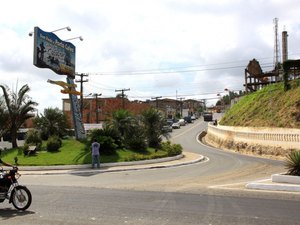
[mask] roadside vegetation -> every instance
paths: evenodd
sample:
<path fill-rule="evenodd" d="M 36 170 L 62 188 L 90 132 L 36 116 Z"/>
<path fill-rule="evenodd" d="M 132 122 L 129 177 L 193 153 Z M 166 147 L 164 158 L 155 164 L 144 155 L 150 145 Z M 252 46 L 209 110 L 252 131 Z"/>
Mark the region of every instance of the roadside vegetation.
<path fill-rule="evenodd" d="M 243 96 L 239 102 L 226 112 L 219 124 L 229 126 L 240 126 L 263 127 L 295 128 L 300 129 L 300 79 L 290 82 L 290 89 L 286 91 L 284 89 L 284 85 L 280 83 L 269 85 L 260 90 L 250 94 Z"/>
<path fill-rule="evenodd" d="M 285 165 L 287 170 L 287 174 L 289 175 L 300 176 L 300 151 L 294 151 L 287 155 L 285 162 Z"/>
<path fill-rule="evenodd" d="M 24 147 L 16 147 L 12 149 L 4 151 L 2 157 L 3 161 L 12 162 L 17 158 L 18 160 L 18 165 L 26 166 L 40 165 L 38 166 L 56 165 L 87 164 L 91 163 L 91 156 L 90 147 L 93 140 L 96 139 L 101 145 L 101 162 L 119 162 L 152 159 L 178 155 L 182 153 L 182 147 L 177 144 L 173 144 L 168 141 L 162 142 L 164 136 L 167 140 L 169 135 L 163 128 L 165 121 L 161 113 L 154 109 L 149 109 L 140 115 L 133 115 L 125 110 L 119 110 L 114 112 L 111 119 L 105 123 L 103 129 L 95 129 L 90 132 L 85 140 L 77 141 L 68 135 L 68 129 L 65 115 L 57 108 L 53 109 L 49 108 L 44 110 L 44 114 L 37 116 L 33 121 L 35 129 L 30 130 L 26 136 Z M 34 146 L 34 150 L 32 150 L 31 146 Z"/>
<path fill-rule="evenodd" d="M 28 156 L 23 154 L 23 148 L 16 148 L 8 150 L 3 152 L 1 157 L 3 161 L 13 163 L 16 156 L 18 159 L 18 165 L 23 166 L 40 166 L 63 165 L 72 165 L 91 164 L 91 155 L 90 150 L 86 148 L 86 144 L 82 142 L 72 139 L 66 139 L 62 141 L 62 145 L 58 151 L 52 152 L 47 150 L 46 145 L 47 141 L 43 141 L 41 149 L 34 154 Z M 167 144 L 165 143 L 168 147 L 157 150 L 153 148 L 148 148 L 142 152 L 138 152 L 133 150 L 127 149 L 120 149 L 116 150 L 113 154 L 101 154 L 100 159 L 102 163 L 119 162 L 123 162 L 132 161 L 153 159 L 171 156 L 173 153 L 180 154 L 181 146 L 177 145 Z"/>

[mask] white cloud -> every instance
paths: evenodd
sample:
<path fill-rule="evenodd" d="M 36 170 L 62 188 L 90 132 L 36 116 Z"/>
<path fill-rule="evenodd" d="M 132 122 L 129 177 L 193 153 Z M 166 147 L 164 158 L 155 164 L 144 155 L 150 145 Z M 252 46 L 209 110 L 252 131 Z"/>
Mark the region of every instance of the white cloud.
<path fill-rule="evenodd" d="M 225 88 L 242 89 L 244 80 L 244 69 L 252 58 L 256 58 L 272 64 L 274 40 L 273 18 L 279 17 L 279 38 L 284 25 L 289 34 L 289 51 L 291 58 L 300 57 L 298 46 L 300 35 L 300 28 L 298 20 L 300 5 L 291 0 L 282 1 L 276 0 L 243 1 L 239 0 L 171 0 L 153 0 L 149 1 L 127 0 L 95 1 L 91 0 L 71 2 L 65 0 L 41 1 L 26 0 L 28 1 L 7 1 L 2 3 L 1 8 L 4 9 L 0 15 L 0 82 L 10 86 L 18 82 L 23 84 L 28 83 L 32 90 L 30 94 L 34 100 L 38 102 L 40 112 L 47 107 L 62 107 L 61 99 L 68 96 L 60 93 L 60 87 L 46 83 L 47 79 L 58 80 L 65 80 L 64 76 L 58 75 L 47 69 L 40 69 L 33 66 L 33 39 L 27 35 L 36 25 L 47 32 L 66 26 L 71 26 L 72 32 L 62 31 L 56 33 L 62 40 L 82 35 L 85 41 L 76 40 L 72 41 L 76 46 L 76 71 L 82 73 L 90 73 L 89 82 L 84 83 L 84 93 L 101 93 L 105 96 L 116 96 L 115 89 L 128 88 L 132 89 L 126 93 L 130 96 L 148 97 L 176 95 L 176 89 L 178 94 L 193 98 L 204 98 L 208 95 L 198 95 L 204 93 L 218 93 Z M 144 71 L 148 74 L 133 75 L 129 72 L 123 72 L 128 76 L 122 75 L 107 76 L 100 73 L 120 71 Z M 150 74 L 155 70 L 164 72 L 160 74 Z M 195 72 L 179 72 L 193 69 Z M 165 73 L 170 71 L 175 73 Z"/>

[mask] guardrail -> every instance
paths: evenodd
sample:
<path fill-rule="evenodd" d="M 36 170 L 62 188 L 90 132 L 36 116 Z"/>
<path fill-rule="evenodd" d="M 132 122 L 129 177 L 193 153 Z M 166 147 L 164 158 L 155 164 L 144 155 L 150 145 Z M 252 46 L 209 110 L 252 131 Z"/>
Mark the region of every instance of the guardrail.
<path fill-rule="evenodd" d="M 223 126 L 219 125 L 215 126 L 213 123 L 209 123 L 207 133 L 208 133 L 208 137 L 211 136 L 222 141 L 237 143 L 245 143 L 248 145 L 258 145 L 272 147 L 280 147 L 283 149 L 300 149 L 300 129 L 276 128 L 267 128 L 247 127 L 243 127 Z"/>

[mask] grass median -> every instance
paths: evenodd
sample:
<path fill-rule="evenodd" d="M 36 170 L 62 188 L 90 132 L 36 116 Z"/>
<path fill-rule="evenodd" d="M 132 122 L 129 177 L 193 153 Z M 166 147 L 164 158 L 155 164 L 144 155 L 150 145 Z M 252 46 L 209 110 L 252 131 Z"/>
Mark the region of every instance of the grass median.
<path fill-rule="evenodd" d="M 23 154 L 23 149 L 21 148 L 6 150 L 2 156 L 1 159 L 6 162 L 10 163 L 14 163 L 16 156 L 18 159 L 18 165 L 23 166 L 40 166 L 63 165 L 74 165 L 91 164 L 91 153 L 84 143 L 74 140 L 69 139 L 62 141 L 62 147 L 56 152 L 50 152 L 46 151 L 45 143 L 43 143 L 41 151 L 38 151 L 33 155 L 28 156 Z M 168 152 L 161 150 L 156 150 L 152 148 L 148 148 L 146 151 L 140 152 L 130 150 L 126 149 L 122 149 L 116 150 L 116 154 L 108 155 L 101 154 L 100 159 L 101 163 L 117 162 L 121 162 L 143 160 L 159 158 L 168 157 Z"/>

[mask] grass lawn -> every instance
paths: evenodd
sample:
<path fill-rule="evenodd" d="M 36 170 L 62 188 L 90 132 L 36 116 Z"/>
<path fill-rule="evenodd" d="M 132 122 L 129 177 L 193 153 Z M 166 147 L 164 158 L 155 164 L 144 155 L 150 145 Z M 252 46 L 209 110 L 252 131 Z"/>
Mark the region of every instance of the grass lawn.
<path fill-rule="evenodd" d="M 24 156 L 22 148 L 8 150 L 2 154 L 1 159 L 6 162 L 10 163 L 14 163 L 14 158 L 17 157 L 18 159 L 18 165 L 23 166 L 38 166 L 61 165 L 72 165 L 91 164 L 91 155 L 90 150 L 86 148 L 85 144 L 78 141 L 69 139 L 70 140 L 63 140 L 62 146 L 58 152 L 48 152 L 45 150 L 45 142 L 43 145 L 42 150 L 31 156 Z M 112 162 L 117 162 L 132 161 L 166 157 L 168 152 L 160 150 L 159 149 L 156 153 L 154 149 L 149 148 L 146 152 L 138 153 L 136 151 L 126 150 L 117 150 L 115 155 L 106 155 L 102 154 L 99 160 L 103 163 Z"/>

